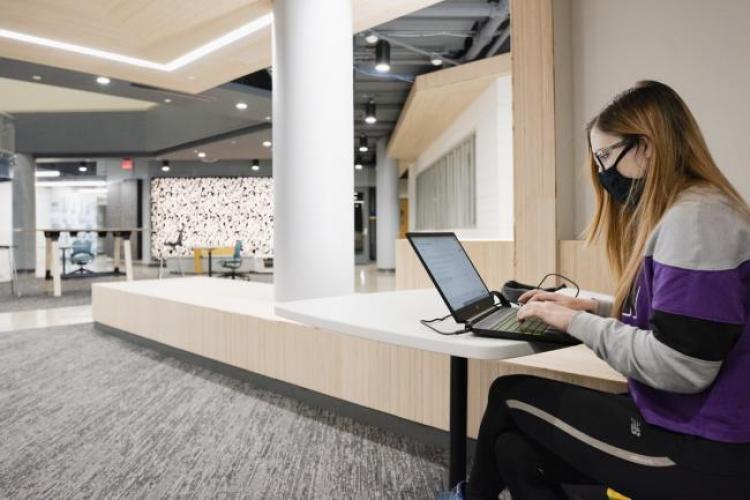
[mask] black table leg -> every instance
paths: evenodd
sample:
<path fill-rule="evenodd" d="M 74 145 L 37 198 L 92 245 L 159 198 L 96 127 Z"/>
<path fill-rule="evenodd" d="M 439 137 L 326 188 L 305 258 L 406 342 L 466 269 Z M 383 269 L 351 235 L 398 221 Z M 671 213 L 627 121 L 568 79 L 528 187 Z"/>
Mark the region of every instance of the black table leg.
<path fill-rule="evenodd" d="M 450 361 L 450 435 L 449 480 L 448 486 L 451 490 L 456 484 L 466 479 L 466 443 L 467 421 L 467 396 L 468 374 L 468 363 L 466 358 L 451 356 Z"/>
<path fill-rule="evenodd" d="M 210 249 L 208 252 L 208 277 L 212 277 L 212 252 Z"/>

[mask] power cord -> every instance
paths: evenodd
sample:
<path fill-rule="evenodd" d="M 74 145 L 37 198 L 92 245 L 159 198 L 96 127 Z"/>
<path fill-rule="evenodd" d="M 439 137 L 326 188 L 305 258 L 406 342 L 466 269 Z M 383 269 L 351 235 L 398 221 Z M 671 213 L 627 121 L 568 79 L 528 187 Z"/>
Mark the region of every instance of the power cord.
<path fill-rule="evenodd" d="M 443 331 L 438 329 L 434 327 L 430 324 L 436 322 L 443 321 L 452 315 L 448 313 L 448 315 L 438 318 L 427 320 L 420 320 L 421 324 L 442 335 L 456 335 L 470 332 L 468 328 L 463 329 L 454 331 Z"/>
<path fill-rule="evenodd" d="M 576 282 L 564 275 L 556 273 L 547 273 L 535 288 L 536 289 L 541 289 L 542 285 L 549 277 L 554 276 L 561 278 L 565 280 L 571 284 L 576 288 L 575 297 L 578 298 L 580 291 L 580 287 Z"/>

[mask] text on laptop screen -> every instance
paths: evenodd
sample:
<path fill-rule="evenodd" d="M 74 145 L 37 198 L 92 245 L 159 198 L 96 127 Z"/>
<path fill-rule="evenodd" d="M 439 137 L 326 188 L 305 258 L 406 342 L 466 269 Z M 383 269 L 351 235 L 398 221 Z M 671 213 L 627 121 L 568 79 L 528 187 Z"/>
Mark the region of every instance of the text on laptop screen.
<path fill-rule="evenodd" d="M 443 236 L 413 236 L 412 240 L 424 263 L 430 272 L 445 298 L 453 310 L 457 311 L 478 300 L 490 296 L 489 292 L 476 271 L 456 238 Z"/>

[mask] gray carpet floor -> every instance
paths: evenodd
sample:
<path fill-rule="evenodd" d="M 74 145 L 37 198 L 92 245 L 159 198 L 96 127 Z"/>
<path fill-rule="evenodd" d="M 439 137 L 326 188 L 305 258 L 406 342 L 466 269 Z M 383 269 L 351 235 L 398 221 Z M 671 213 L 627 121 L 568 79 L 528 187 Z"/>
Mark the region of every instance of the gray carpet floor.
<path fill-rule="evenodd" d="M 19 286 L 22 296 L 18 298 L 12 295 L 10 283 L 0 283 L 0 313 L 77 306 L 91 304 L 91 284 L 99 282 L 125 281 L 125 276 L 116 277 L 110 276 L 70 280 L 64 280 L 62 284 L 63 292 L 61 297 L 53 297 L 52 281 L 36 278 L 33 273 L 20 273 L 19 278 Z M 158 268 L 137 264 L 134 268 L 134 279 L 158 279 Z M 251 275 L 251 281 L 272 282 L 272 275 Z M 170 274 L 168 278 L 180 277 L 180 274 Z"/>
<path fill-rule="evenodd" d="M 127 341 L 99 332 L 89 325 L 0 333 L 0 498 L 18 499 L 129 498 L 375 499 L 379 498 L 432 499 L 443 485 L 446 459 L 444 451 L 307 405 Z"/>

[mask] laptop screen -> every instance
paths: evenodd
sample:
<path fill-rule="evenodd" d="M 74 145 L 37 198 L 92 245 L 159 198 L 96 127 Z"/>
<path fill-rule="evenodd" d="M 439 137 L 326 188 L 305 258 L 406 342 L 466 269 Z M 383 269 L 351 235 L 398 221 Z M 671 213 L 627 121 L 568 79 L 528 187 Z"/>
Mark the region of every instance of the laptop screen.
<path fill-rule="evenodd" d="M 491 299 L 491 294 L 485 285 L 454 234 L 450 233 L 420 235 L 419 233 L 410 233 L 409 237 L 415 250 L 419 255 L 422 261 L 445 300 L 453 311 L 458 311 L 482 299 Z"/>

